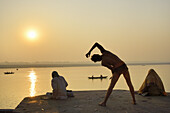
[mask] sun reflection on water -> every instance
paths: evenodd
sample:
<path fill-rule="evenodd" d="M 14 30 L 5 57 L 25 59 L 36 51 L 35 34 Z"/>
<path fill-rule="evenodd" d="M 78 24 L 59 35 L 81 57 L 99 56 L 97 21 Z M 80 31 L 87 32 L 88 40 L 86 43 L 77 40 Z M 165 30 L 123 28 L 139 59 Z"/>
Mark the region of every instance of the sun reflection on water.
<path fill-rule="evenodd" d="M 30 95 L 31 97 L 35 96 L 36 91 L 35 90 L 35 82 L 36 84 L 37 77 L 34 71 L 31 71 L 29 75 L 28 76 L 30 80 L 31 84 L 30 89 Z"/>

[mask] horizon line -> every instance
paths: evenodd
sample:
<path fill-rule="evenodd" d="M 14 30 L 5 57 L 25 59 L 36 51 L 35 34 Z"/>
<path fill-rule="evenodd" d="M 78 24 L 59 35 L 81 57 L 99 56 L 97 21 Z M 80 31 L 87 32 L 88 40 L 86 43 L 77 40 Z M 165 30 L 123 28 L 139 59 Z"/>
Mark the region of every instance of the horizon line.
<path fill-rule="evenodd" d="M 20 65 L 18 61 L 18 63 L 14 63 L 10 64 L 11 63 L 1 64 L 0 62 L 0 68 L 35 68 L 50 67 L 78 67 L 93 66 L 99 66 L 102 64 L 98 63 L 89 63 L 91 62 L 85 63 L 79 63 L 81 62 L 73 63 L 68 62 L 66 63 L 60 63 L 56 64 L 58 63 L 54 63 L 50 64 L 52 63 L 47 63 L 43 64 L 42 62 L 40 63 L 26 63 L 24 62 L 25 64 L 20 63 Z M 170 62 L 144 62 L 140 63 L 142 62 L 138 62 L 136 63 L 125 63 L 128 65 L 140 65 L 144 66 L 147 65 L 170 65 Z"/>

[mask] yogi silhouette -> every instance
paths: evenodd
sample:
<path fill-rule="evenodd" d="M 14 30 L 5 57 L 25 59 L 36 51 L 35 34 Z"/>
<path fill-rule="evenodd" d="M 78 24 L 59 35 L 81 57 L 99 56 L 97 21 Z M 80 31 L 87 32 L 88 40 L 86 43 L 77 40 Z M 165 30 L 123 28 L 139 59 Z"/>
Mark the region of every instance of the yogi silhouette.
<path fill-rule="evenodd" d="M 100 44 L 96 42 L 89 51 L 86 55 L 87 58 L 91 56 L 90 55 L 93 49 L 96 47 L 99 49 L 102 54 L 103 55 L 96 54 L 92 55 L 91 60 L 95 62 L 101 61 L 101 65 L 106 67 L 111 70 L 112 74 L 113 74 L 111 78 L 111 82 L 106 94 L 105 98 L 103 102 L 99 103 L 100 106 L 106 106 L 106 103 L 113 89 L 121 74 L 123 74 L 124 77 L 127 83 L 131 93 L 131 95 L 133 99 L 133 104 L 136 104 L 136 102 L 134 94 L 134 90 L 133 86 L 131 82 L 130 76 L 127 65 L 117 56 L 114 54 L 104 49 Z"/>

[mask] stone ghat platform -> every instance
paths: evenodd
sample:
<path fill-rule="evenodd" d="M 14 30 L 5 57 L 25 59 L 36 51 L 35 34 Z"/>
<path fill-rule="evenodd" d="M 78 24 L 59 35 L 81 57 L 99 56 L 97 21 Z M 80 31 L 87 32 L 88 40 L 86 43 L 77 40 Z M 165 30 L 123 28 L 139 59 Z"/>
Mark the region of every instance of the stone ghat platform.
<path fill-rule="evenodd" d="M 140 95 L 135 94 L 137 105 L 133 105 L 132 103 L 132 99 L 129 91 L 123 90 L 114 90 L 110 96 L 107 103 L 106 107 L 97 106 L 99 105 L 97 104 L 103 100 L 106 93 L 106 91 L 77 91 L 73 92 L 75 97 L 71 97 L 66 100 L 60 100 L 48 99 L 46 95 L 42 95 L 33 97 L 27 97 L 23 99 L 13 112 L 22 113 L 169 113 L 170 111 L 170 93 L 168 93 L 168 96 L 146 96 L 144 97 Z"/>

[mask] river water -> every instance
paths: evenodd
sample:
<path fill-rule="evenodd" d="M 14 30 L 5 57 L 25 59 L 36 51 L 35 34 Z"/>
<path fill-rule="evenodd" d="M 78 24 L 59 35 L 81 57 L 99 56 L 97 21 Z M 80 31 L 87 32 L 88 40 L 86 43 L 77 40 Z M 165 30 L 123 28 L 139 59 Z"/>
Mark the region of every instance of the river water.
<path fill-rule="evenodd" d="M 50 92 L 52 91 L 51 84 L 51 79 L 52 79 L 51 75 L 52 71 L 56 71 L 65 78 L 69 85 L 68 85 L 67 89 L 75 91 L 94 90 L 105 90 L 107 89 L 110 82 L 109 78 L 111 77 L 111 73 L 107 68 L 100 66 L 88 66 L 86 67 L 63 67 L 31 68 L 19 68 L 17 71 L 16 68 L 5 68 L 7 69 L 1 68 L 0 71 L 0 109 L 14 109 L 25 97 L 46 94 L 46 92 Z M 155 70 L 161 78 L 164 84 L 166 92 L 170 92 L 170 65 L 130 65 L 129 68 L 130 73 L 132 82 L 135 90 L 138 90 L 142 84 L 148 72 L 151 68 Z M 128 90 L 128 88 L 124 78 L 121 76 L 118 81 L 114 89 L 123 89 Z M 100 80 L 101 79 L 88 79 L 88 77 L 93 75 L 94 76 L 98 76 L 102 75 L 104 76 L 108 76 L 108 78 Z M 16 72 L 13 74 L 6 75 L 3 73 L 7 71 L 11 71 Z"/>

